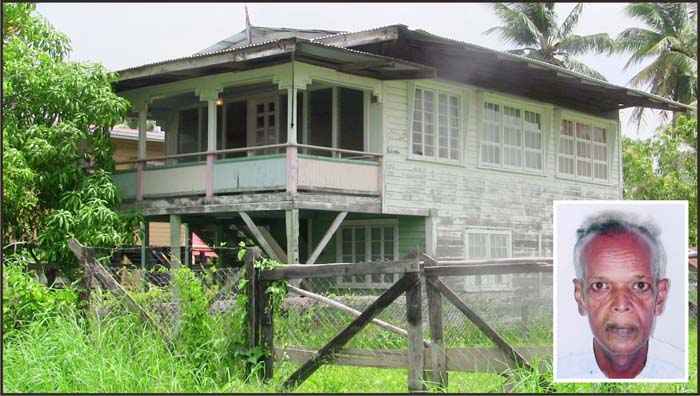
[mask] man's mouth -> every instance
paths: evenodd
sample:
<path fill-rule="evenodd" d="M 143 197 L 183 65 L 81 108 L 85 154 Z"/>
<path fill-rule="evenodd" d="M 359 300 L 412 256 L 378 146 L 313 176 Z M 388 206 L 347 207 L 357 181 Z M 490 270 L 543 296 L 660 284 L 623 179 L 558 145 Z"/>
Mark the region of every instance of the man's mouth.
<path fill-rule="evenodd" d="M 627 324 L 605 323 L 605 331 L 611 333 L 615 334 L 619 336 L 629 336 L 633 335 L 637 333 L 639 329 L 639 327 L 635 325 Z"/>

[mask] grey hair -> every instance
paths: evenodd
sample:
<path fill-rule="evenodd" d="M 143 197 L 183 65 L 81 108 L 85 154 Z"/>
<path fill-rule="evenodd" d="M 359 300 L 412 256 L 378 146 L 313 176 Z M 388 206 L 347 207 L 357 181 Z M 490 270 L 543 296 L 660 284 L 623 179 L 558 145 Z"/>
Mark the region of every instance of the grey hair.
<path fill-rule="evenodd" d="M 631 214 L 619 211 L 610 210 L 597 213 L 584 220 L 577 232 L 577 240 L 574 249 L 574 264 L 577 280 L 584 280 L 586 275 L 586 264 L 583 258 L 583 253 L 590 240 L 599 235 L 608 235 L 623 232 L 632 233 L 647 243 L 650 249 L 651 255 L 650 269 L 655 281 L 665 278 L 666 262 L 666 251 L 659 237 L 660 231 L 658 227 L 649 220 L 640 221 L 633 219 Z"/>

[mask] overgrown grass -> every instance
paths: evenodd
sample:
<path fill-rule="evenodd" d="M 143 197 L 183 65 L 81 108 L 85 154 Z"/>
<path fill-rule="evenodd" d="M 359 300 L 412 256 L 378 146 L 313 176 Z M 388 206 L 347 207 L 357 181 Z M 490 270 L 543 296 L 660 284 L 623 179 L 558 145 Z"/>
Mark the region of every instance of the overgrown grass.
<path fill-rule="evenodd" d="M 92 392 L 96 393 L 151 392 L 157 393 L 202 392 L 273 392 L 273 387 L 257 383 L 245 383 L 233 375 L 226 381 L 219 383 L 209 376 L 207 371 L 190 363 L 191 359 L 170 350 L 158 335 L 132 315 L 112 316 L 101 321 L 84 322 L 76 312 L 57 317 L 48 317 L 33 322 L 21 331 L 3 341 L 3 387 L 5 392 L 38 393 L 46 392 L 59 393 Z M 216 364 L 216 356 L 211 363 Z"/>
<path fill-rule="evenodd" d="M 300 365 L 287 363 L 276 364 L 274 379 L 266 385 L 253 378 L 247 382 L 233 375 L 224 380 L 214 380 L 204 368 L 193 365 L 184 356 L 170 350 L 158 335 L 132 315 L 113 316 L 99 321 L 85 322 L 74 312 L 61 316 L 47 317 L 36 321 L 3 341 L 3 387 L 6 392 L 51 393 L 95 392 L 99 393 L 144 392 L 166 393 L 181 392 L 255 392 L 270 393 L 279 391 L 281 383 Z M 301 392 L 406 392 L 406 369 L 388 369 L 324 366 L 294 391 Z M 514 370 L 508 379 L 496 374 L 476 373 L 450 373 L 447 392 L 519 392 L 536 393 L 544 391 L 541 379 L 552 380 L 547 363 L 540 363 L 537 373 Z M 689 330 L 690 348 L 690 383 L 618 384 L 553 383 L 552 391 L 578 393 L 697 392 L 697 321 L 692 321 Z M 218 363 L 215 355 L 212 364 Z"/>

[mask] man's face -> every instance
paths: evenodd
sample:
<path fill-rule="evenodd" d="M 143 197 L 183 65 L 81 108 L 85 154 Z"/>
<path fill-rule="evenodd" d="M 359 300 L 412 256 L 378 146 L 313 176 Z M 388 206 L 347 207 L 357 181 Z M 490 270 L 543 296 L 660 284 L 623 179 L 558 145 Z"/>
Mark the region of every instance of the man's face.
<path fill-rule="evenodd" d="M 647 342 L 651 332 L 655 316 L 662 313 L 668 287 L 668 280 L 654 281 L 650 267 L 651 251 L 647 243 L 631 233 L 620 232 L 609 235 L 600 235 L 593 238 L 582 253 L 584 261 L 587 265 L 586 279 L 582 282 L 575 281 L 575 297 L 581 315 L 588 315 L 590 325 L 595 339 L 608 352 L 614 354 L 623 354 L 635 352 Z"/>

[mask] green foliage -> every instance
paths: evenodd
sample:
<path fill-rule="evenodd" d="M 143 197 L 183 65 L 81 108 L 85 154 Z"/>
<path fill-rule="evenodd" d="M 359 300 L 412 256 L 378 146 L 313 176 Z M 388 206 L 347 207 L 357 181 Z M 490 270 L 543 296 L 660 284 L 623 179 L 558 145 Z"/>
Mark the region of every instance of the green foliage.
<path fill-rule="evenodd" d="M 2 273 L 3 283 L 2 289 L 3 301 L 3 339 L 14 332 L 14 330 L 23 328 L 36 319 L 63 313 L 67 308 L 74 307 L 77 301 L 77 296 L 73 288 L 59 289 L 49 289 L 43 284 L 35 279 L 25 270 L 27 266 L 27 260 L 20 255 L 12 255 L 3 259 L 3 269 Z"/>
<path fill-rule="evenodd" d="M 662 132 L 647 140 L 635 140 L 627 137 L 623 137 L 624 198 L 631 200 L 687 200 L 689 213 L 689 246 L 697 246 L 697 153 L 695 147 L 695 143 L 697 139 L 697 116 L 687 118 L 681 115 L 675 121 L 675 125 L 667 127 Z"/>
<path fill-rule="evenodd" d="M 119 215 L 114 211 L 120 200 L 118 188 L 111 182 L 111 172 L 114 167 L 109 133 L 110 127 L 123 118 L 129 103 L 115 94 L 109 83 L 116 77 L 101 65 L 69 62 L 64 59 L 70 51 L 69 40 L 42 17 L 35 14 L 35 4 L 25 3 L 3 4 L 3 183 L 3 239 L 38 243 L 42 260 L 57 263 L 66 275 L 76 278 L 77 262 L 66 245 L 72 236 L 78 238 L 84 245 L 110 247 L 133 242 L 140 216 L 135 214 Z M 92 166 L 89 172 L 80 166 L 88 164 Z"/>
<path fill-rule="evenodd" d="M 250 347 L 248 343 L 248 313 L 247 306 L 248 302 L 247 287 L 248 280 L 244 269 L 243 275 L 237 286 L 239 291 L 236 302 L 232 320 L 232 335 L 228 340 L 227 348 L 234 364 L 239 373 L 244 371 L 247 365 L 251 365 L 254 373 L 248 378 L 257 378 L 262 368 L 260 364 L 262 358 L 269 355 L 273 352 L 261 345 Z M 271 283 L 264 292 L 270 295 L 271 305 L 274 315 L 279 313 L 286 293 L 286 280 L 280 280 Z M 272 269 L 282 265 L 276 261 L 266 258 L 254 261 L 254 267 L 258 269 Z M 242 261 L 246 253 L 246 246 L 244 242 L 239 242 L 238 260 Z"/>
<path fill-rule="evenodd" d="M 625 12 L 631 17 L 643 23 L 645 27 L 630 27 L 621 32 L 616 39 L 620 51 L 631 55 L 624 68 L 625 70 L 643 62 L 649 63 L 628 82 L 633 86 L 643 87 L 655 94 L 682 103 L 697 104 L 697 6 L 692 3 L 672 2 L 674 3 L 633 3 L 625 7 Z M 631 120 L 639 125 L 642 121 L 644 108 L 637 107 L 632 114 Z"/>
<path fill-rule="evenodd" d="M 177 339 L 175 340 L 178 351 L 183 354 L 189 363 L 205 372 L 212 373 L 216 372 L 216 366 L 219 362 L 224 339 L 220 338 L 223 334 L 217 326 L 217 318 L 207 311 L 217 288 L 210 288 L 197 278 L 192 270 L 186 267 L 172 270 L 174 282 L 180 302 L 179 307 L 179 320 L 180 326 Z"/>
<path fill-rule="evenodd" d="M 498 33 L 502 41 L 509 42 L 521 47 L 507 52 L 548 63 L 605 81 L 606 77 L 573 57 L 590 52 L 601 53 L 612 53 L 615 46 L 614 41 L 605 33 L 580 36 L 573 33 L 583 9 L 583 3 L 577 4 L 561 25 L 558 24 L 558 17 L 554 9 L 556 3 L 545 2 L 541 3 L 493 3 L 492 7 L 496 15 L 504 25 L 488 29 L 485 34 Z"/>

